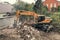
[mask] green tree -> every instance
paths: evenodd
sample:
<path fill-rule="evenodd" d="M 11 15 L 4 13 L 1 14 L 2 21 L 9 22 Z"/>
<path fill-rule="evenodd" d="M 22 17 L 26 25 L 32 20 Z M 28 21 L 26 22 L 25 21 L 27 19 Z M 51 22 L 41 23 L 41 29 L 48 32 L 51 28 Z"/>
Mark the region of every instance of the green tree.
<path fill-rule="evenodd" d="M 34 4 L 32 4 L 34 3 L 30 4 L 20 1 L 21 2 L 17 2 L 12 6 L 14 6 L 16 10 L 22 10 L 33 11 L 33 8 Z"/>
<path fill-rule="evenodd" d="M 37 0 L 33 8 L 36 13 L 40 13 L 41 15 L 42 11 L 42 0 Z"/>
<path fill-rule="evenodd" d="M 26 4 L 25 6 L 25 10 L 27 10 L 28 12 L 29 8 L 28 10 L 29 4 Z"/>
<path fill-rule="evenodd" d="M 34 4 L 33 3 L 31 4 L 26 4 L 25 6 L 25 10 L 29 11 L 33 11 L 33 8 Z"/>

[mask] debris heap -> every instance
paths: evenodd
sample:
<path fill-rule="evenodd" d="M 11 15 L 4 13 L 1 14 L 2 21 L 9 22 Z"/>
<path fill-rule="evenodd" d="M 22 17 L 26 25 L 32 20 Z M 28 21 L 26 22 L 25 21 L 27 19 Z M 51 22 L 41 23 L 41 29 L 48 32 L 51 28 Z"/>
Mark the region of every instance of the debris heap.
<path fill-rule="evenodd" d="M 59 39 L 60 38 L 60 36 L 56 37 L 56 34 L 53 33 L 46 33 L 42 31 L 40 31 L 36 29 L 35 28 L 27 25 L 22 25 L 22 26 L 19 26 L 15 28 L 6 28 L 0 31 L 0 40 L 60 40 L 60 39 Z M 60 34 L 57 34 L 57 35 L 60 35 Z M 58 37 L 59 37 L 59 38 Z"/>

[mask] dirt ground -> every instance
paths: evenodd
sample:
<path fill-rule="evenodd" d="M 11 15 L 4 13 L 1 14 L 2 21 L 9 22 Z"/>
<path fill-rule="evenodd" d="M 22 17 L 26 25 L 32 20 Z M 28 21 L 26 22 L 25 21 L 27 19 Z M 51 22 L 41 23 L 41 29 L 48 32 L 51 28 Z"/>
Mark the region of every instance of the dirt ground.
<path fill-rule="evenodd" d="M 47 33 L 40 30 L 38 30 L 30 26 L 24 25 L 26 26 L 19 26 L 15 28 L 11 28 L 11 27 L 0 30 L 0 40 L 60 40 L 60 34 L 56 32 L 53 32 Z"/>

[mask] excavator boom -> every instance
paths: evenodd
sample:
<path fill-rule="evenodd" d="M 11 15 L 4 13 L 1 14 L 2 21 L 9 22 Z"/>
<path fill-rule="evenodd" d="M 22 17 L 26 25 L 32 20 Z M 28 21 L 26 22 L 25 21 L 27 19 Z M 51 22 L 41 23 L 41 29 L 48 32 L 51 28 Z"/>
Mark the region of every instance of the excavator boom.
<path fill-rule="evenodd" d="M 17 20 L 20 16 L 20 15 L 24 15 L 33 16 L 35 18 L 39 17 L 37 16 L 39 15 L 34 12 L 26 11 L 21 10 L 23 11 L 18 10 L 16 13 Z"/>

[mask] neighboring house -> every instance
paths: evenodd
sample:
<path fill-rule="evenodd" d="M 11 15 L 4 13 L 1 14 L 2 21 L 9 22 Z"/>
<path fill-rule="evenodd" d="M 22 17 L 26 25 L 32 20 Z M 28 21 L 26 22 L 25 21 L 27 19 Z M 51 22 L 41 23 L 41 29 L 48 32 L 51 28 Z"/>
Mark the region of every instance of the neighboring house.
<path fill-rule="evenodd" d="M 56 7 L 60 6 L 60 2 L 56 0 L 45 0 L 43 3 L 44 6 L 47 6 L 48 10 L 50 11 L 52 7 L 58 8 Z"/>
<path fill-rule="evenodd" d="M 5 13 L 9 12 L 10 13 L 14 11 L 14 7 L 10 4 L 6 3 L 0 3 L 0 13 Z"/>

